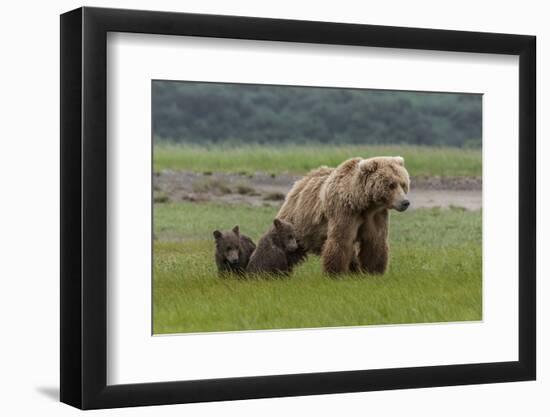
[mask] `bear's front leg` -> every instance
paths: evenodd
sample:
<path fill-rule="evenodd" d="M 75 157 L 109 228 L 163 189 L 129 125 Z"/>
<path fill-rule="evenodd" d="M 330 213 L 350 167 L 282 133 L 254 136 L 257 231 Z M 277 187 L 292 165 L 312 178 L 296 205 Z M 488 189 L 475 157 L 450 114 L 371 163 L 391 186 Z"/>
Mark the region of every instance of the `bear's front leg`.
<path fill-rule="evenodd" d="M 359 260 L 361 267 L 363 271 L 372 274 L 384 274 L 387 269 L 389 258 L 388 232 L 389 228 L 389 215 L 387 210 L 374 213 L 369 213 L 365 216 L 363 224 L 359 228 L 358 236 L 360 241 Z"/>
<path fill-rule="evenodd" d="M 342 216 L 344 218 L 333 220 L 329 220 L 327 234 L 327 238 L 322 251 L 322 259 L 324 271 L 330 274 L 349 273 L 349 268 L 354 255 L 354 242 L 357 235 L 357 230 L 359 225 L 357 220 Z"/>

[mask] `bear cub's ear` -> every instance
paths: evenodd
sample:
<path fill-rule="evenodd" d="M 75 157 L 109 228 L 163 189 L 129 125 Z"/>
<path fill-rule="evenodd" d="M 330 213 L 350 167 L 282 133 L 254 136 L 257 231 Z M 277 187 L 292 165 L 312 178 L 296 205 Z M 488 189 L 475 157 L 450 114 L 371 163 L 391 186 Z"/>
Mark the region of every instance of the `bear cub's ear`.
<path fill-rule="evenodd" d="M 273 223 L 276 228 L 280 228 L 282 224 L 280 220 L 276 218 L 273 221 Z"/>
<path fill-rule="evenodd" d="M 222 238 L 222 234 L 219 230 L 215 230 L 213 233 L 213 235 L 215 239 L 219 239 Z"/>
<path fill-rule="evenodd" d="M 370 159 L 366 159 L 362 160 L 359 164 L 359 168 L 364 172 L 368 174 L 375 172 L 378 168 L 378 163 L 375 159 L 371 158 Z"/>
<path fill-rule="evenodd" d="M 236 235 L 239 235 L 239 225 L 235 225 L 232 230 Z"/>
<path fill-rule="evenodd" d="M 400 166 L 404 166 L 404 158 L 400 156 L 395 156 L 394 159 Z"/>

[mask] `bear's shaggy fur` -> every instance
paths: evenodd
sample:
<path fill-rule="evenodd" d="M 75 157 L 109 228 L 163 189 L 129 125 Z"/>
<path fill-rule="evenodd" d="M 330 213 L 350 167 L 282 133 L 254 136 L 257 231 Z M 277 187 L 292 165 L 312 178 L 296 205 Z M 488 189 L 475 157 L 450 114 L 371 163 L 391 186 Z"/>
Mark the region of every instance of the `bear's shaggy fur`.
<path fill-rule="evenodd" d="M 328 273 L 364 272 L 382 274 L 387 270 L 389 255 L 388 234 L 390 209 L 404 211 L 409 205 L 406 195 L 409 190 L 410 180 L 402 157 L 377 157 L 368 159 L 354 158 L 345 161 L 336 168 L 322 167 L 311 172 L 294 184 L 278 214 L 277 218 L 290 222 L 294 225 L 297 236 L 305 250 L 321 255 L 324 269 Z"/>
<path fill-rule="evenodd" d="M 240 233 L 238 224 L 230 231 L 220 232 L 218 229 L 213 232 L 216 244 L 215 258 L 219 274 L 230 273 L 234 273 L 242 275 L 245 271 L 251 256 L 256 247 L 255 243 L 247 236 Z"/>
<path fill-rule="evenodd" d="M 258 241 L 258 245 L 251 258 L 247 268 L 247 272 L 254 273 L 265 273 L 282 274 L 287 275 L 291 273 L 294 266 L 303 261 L 306 257 L 306 252 L 296 239 L 294 229 L 292 224 L 278 219 L 274 219 L 273 224 L 263 237 Z"/>

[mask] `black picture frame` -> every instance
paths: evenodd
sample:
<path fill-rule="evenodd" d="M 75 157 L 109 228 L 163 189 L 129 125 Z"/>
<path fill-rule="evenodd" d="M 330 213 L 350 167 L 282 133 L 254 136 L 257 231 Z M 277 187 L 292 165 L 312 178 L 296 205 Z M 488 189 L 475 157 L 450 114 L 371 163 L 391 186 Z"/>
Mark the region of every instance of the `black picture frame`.
<path fill-rule="evenodd" d="M 274 19 L 83 7 L 61 15 L 61 307 L 60 311 L 61 329 L 61 401 L 82 409 L 89 409 L 290 396 L 534 380 L 536 376 L 536 162 L 536 38 L 532 36 Z M 107 386 L 107 304 L 107 180 L 106 41 L 108 32 L 120 32 L 328 44 L 517 55 L 519 59 L 519 361 L 317 373 L 117 385 Z"/>

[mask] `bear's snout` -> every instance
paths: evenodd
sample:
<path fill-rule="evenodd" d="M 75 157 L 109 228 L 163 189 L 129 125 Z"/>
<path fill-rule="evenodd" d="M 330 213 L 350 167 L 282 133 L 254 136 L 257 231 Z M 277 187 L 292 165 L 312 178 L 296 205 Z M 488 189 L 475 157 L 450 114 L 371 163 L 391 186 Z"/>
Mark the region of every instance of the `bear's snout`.
<path fill-rule="evenodd" d="M 226 260 L 231 264 L 235 264 L 239 262 L 239 252 L 236 250 L 232 250 L 227 253 L 226 254 Z"/>
<path fill-rule="evenodd" d="M 298 249 L 298 244 L 296 240 L 292 240 L 294 241 L 289 241 L 287 244 L 287 250 L 291 251 L 292 252 Z"/>
<path fill-rule="evenodd" d="M 402 212 L 406 210 L 410 205 L 410 201 L 407 199 L 405 199 L 401 201 L 396 208 L 398 211 Z"/>

